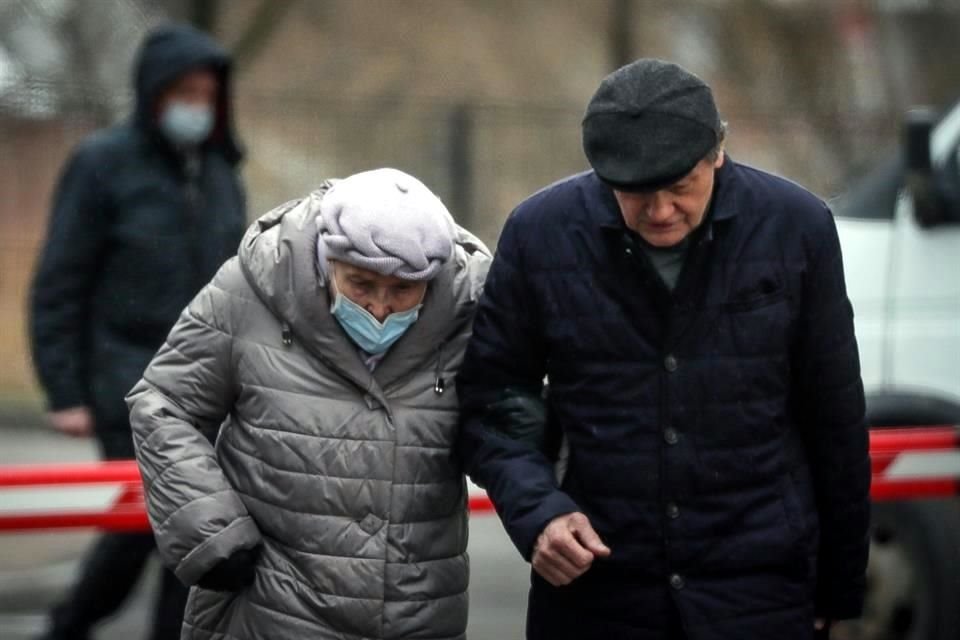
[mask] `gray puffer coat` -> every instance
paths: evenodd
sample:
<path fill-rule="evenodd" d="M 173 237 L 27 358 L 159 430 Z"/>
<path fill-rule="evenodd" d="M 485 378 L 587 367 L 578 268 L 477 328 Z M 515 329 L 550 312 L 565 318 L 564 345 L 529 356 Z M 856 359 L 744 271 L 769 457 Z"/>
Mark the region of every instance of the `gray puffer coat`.
<path fill-rule="evenodd" d="M 330 312 L 329 292 L 316 264 L 317 215 L 326 187 L 261 217 L 245 235 L 238 258 L 229 261 L 184 312 L 128 400 L 149 513 L 164 562 L 187 584 L 195 584 L 207 570 L 239 549 L 262 545 L 254 585 L 236 594 L 192 588 L 186 612 L 183 639 L 349 640 L 390 638 L 463 639 L 467 620 L 468 559 L 465 481 L 450 452 L 457 424 L 457 395 L 454 385 L 491 255 L 481 242 L 460 229 L 455 255 L 429 287 L 419 319 L 371 374 Z M 204 436 L 219 429 L 215 447 Z"/>

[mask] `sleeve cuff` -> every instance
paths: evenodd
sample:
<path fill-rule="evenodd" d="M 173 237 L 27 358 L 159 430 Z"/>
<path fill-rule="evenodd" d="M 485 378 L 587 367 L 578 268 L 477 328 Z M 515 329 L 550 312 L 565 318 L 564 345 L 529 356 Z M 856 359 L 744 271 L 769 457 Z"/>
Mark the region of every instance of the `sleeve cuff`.
<path fill-rule="evenodd" d="M 531 560 L 535 543 L 540 534 L 552 520 L 560 516 L 581 511 L 580 507 L 565 493 L 561 491 L 555 491 L 544 499 L 533 511 L 516 521 L 514 525 L 508 528 L 508 533 L 517 548 L 527 562 Z"/>
<path fill-rule="evenodd" d="M 239 549 L 244 548 L 250 549 L 260 544 L 262 538 L 258 528 L 252 518 L 247 515 L 235 521 L 218 533 L 206 540 L 187 555 L 174 570 L 177 578 L 187 585 L 194 585 L 216 564 L 230 556 Z"/>
<path fill-rule="evenodd" d="M 817 617 L 835 621 L 861 618 L 863 612 L 865 595 L 863 585 L 858 588 L 852 588 L 846 593 L 830 593 L 828 588 L 818 587 L 815 610 Z"/>
<path fill-rule="evenodd" d="M 80 407 L 90 407 L 91 404 L 86 394 L 77 389 L 64 389 L 62 390 L 50 390 L 47 394 L 47 407 L 49 411 L 58 411 Z"/>

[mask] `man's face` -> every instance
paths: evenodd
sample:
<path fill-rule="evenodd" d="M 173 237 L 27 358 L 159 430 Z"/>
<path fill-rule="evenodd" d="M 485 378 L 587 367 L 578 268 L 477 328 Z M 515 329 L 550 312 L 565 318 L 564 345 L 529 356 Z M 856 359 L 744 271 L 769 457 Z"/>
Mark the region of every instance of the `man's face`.
<path fill-rule="evenodd" d="M 161 93 L 158 105 L 158 112 L 162 113 L 169 104 L 176 102 L 196 106 L 213 107 L 217 97 L 218 89 L 218 77 L 211 69 L 196 69 L 185 74 L 175 81 Z"/>
<path fill-rule="evenodd" d="M 632 192 L 613 190 L 627 227 L 639 234 L 646 242 L 655 247 L 669 247 L 680 243 L 702 223 L 708 209 L 713 190 L 715 173 L 723 164 L 725 156 L 721 150 L 715 159 L 704 158 L 686 176 L 669 186 L 656 191 L 644 192 Z"/>

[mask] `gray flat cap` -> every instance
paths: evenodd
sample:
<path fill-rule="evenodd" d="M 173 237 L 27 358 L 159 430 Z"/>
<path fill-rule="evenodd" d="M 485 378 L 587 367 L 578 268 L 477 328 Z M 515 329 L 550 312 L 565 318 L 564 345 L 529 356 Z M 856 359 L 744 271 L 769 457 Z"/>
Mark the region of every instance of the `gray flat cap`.
<path fill-rule="evenodd" d="M 640 59 L 613 72 L 604 79 L 588 105 L 582 124 L 583 146 L 587 159 L 599 177 L 615 188 L 626 190 L 650 190 L 667 186 L 690 172 L 721 140 L 722 125 L 711 90 L 701 79 L 676 64 L 654 59 Z"/>

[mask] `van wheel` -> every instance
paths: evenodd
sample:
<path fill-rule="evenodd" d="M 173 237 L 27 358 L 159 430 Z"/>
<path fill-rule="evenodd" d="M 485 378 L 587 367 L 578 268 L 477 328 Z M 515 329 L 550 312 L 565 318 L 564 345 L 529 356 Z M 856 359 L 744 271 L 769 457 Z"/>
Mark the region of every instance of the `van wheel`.
<path fill-rule="evenodd" d="M 867 593 L 864 614 L 860 620 L 838 624 L 832 637 L 838 640 L 956 640 L 960 624 L 960 501 L 947 499 L 876 503 L 872 504 L 871 544 L 867 578 Z"/>

